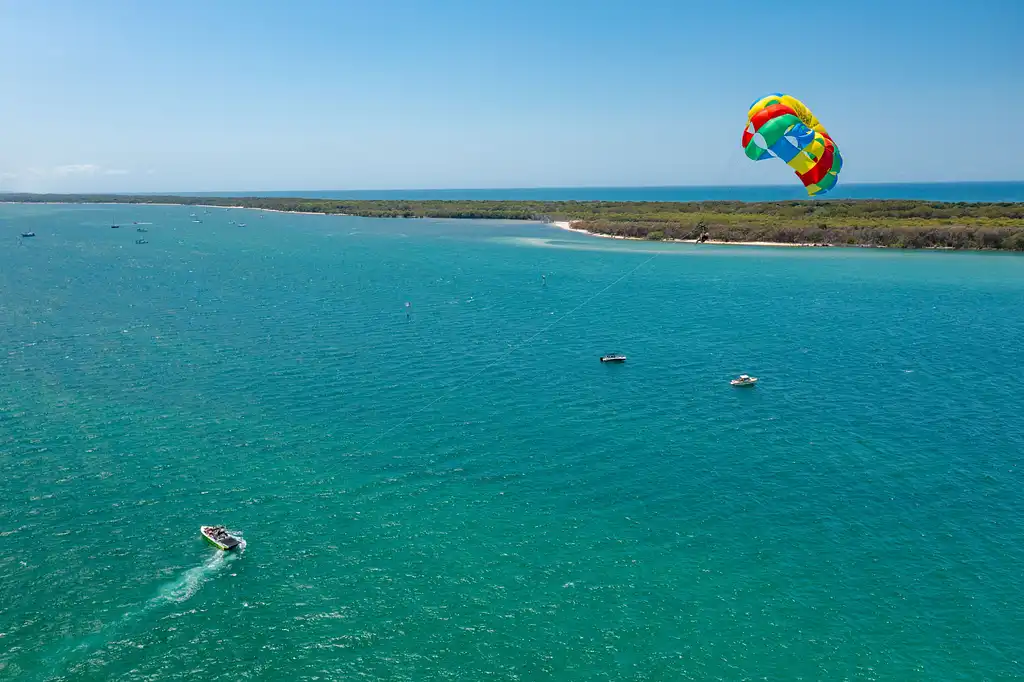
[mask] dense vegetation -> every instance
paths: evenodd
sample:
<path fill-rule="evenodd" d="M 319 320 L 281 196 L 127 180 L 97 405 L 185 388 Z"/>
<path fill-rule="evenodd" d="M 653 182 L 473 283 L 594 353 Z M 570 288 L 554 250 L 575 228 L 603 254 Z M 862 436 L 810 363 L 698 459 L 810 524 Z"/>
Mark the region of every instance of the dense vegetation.
<path fill-rule="evenodd" d="M 918 248 L 989 249 L 1024 251 L 1024 203 L 959 203 L 893 200 L 834 200 L 766 202 L 582 202 L 415 200 L 347 200 L 288 198 L 122 195 L 68 195 L 0 194 L 0 200 L 26 202 L 119 203 L 127 204 L 150 203 L 227 206 L 373 217 L 509 219 L 526 220 L 571 220 L 575 226 L 595 233 L 653 240 L 702 238 L 717 241 L 753 241 Z"/>

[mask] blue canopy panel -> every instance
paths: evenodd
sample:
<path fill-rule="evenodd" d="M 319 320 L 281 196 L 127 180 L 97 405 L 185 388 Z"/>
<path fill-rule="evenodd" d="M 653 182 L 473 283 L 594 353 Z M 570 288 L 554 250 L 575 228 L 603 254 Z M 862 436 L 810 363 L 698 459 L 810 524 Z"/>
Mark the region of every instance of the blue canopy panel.
<path fill-rule="evenodd" d="M 771 146 L 770 151 L 779 158 L 788 164 L 803 149 L 812 143 L 815 137 L 815 132 L 802 123 L 795 125 L 781 137 Z"/>

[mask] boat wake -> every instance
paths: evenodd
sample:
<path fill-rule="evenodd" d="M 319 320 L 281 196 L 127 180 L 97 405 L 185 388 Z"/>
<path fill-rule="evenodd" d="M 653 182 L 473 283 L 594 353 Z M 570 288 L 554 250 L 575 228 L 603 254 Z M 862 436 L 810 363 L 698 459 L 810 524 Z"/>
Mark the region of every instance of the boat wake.
<path fill-rule="evenodd" d="M 193 597 L 203 586 L 227 566 L 239 559 L 246 546 L 244 538 L 236 534 L 240 541 L 239 546 L 232 552 L 213 550 L 213 554 L 201 564 L 188 569 L 175 579 L 159 587 L 156 594 L 135 610 L 126 612 L 118 619 L 105 624 L 96 631 L 76 641 L 66 642 L 56 651 L 46 656 L 52 667 L 47 676 L 39 679 L 48 679 L 68 671 L 74 672 L 89 652 L 101 649 L 116 638 L 125 628 L 141 619 L 151 611 L 164 605 L 184 602 Z"/>
<path fill-rule="evenodd" d="M 170 602 L 175 603 L 183 602 L 194 596 L 204 584 L 222 570 L 225 566 L 239 558 L 245 549 L 245 541 L 239 535 L 240 545 L 232 552 L 217 551 L 202 564 L 187 570 L 175 580 L 161 587 L 156 596 L 149 600 L 146 607 L 151 607 Z"/>

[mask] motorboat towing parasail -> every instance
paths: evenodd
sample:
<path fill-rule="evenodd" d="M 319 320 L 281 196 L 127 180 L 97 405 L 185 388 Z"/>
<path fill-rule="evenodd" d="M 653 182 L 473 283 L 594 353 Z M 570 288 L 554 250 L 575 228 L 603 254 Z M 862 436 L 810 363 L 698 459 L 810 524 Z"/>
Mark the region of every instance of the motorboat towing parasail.
<path fill-rule="evenodd" d="M 201 526 L 201 533 L 205 539 L 218 548 L 225 551 L 232 550 L 239 546 L 240 541 L 229 533 L 224 526 Z"/>

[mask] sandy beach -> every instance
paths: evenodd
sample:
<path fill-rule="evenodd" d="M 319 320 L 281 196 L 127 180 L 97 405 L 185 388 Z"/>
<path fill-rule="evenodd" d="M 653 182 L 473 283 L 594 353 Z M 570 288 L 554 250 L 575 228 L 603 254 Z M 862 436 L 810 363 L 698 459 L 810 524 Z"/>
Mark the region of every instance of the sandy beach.
<path fill-rule="evenodd" d="M 821 247 L 826 245 L 807 243 L 790 243 L 755 241 L 735 241 L 707 240 L 702 244 L 717 245 L 784 247 Z M 651 241 L 642 238 L 602 234 L 575 227 L 571 221 L 554 221 L 550 224 L 561 229 L 600 238 L 640 241 Z M 668 243 L 677 243 L 698 244 L 697 240 L 665 239 L 657 241 Z"/>

